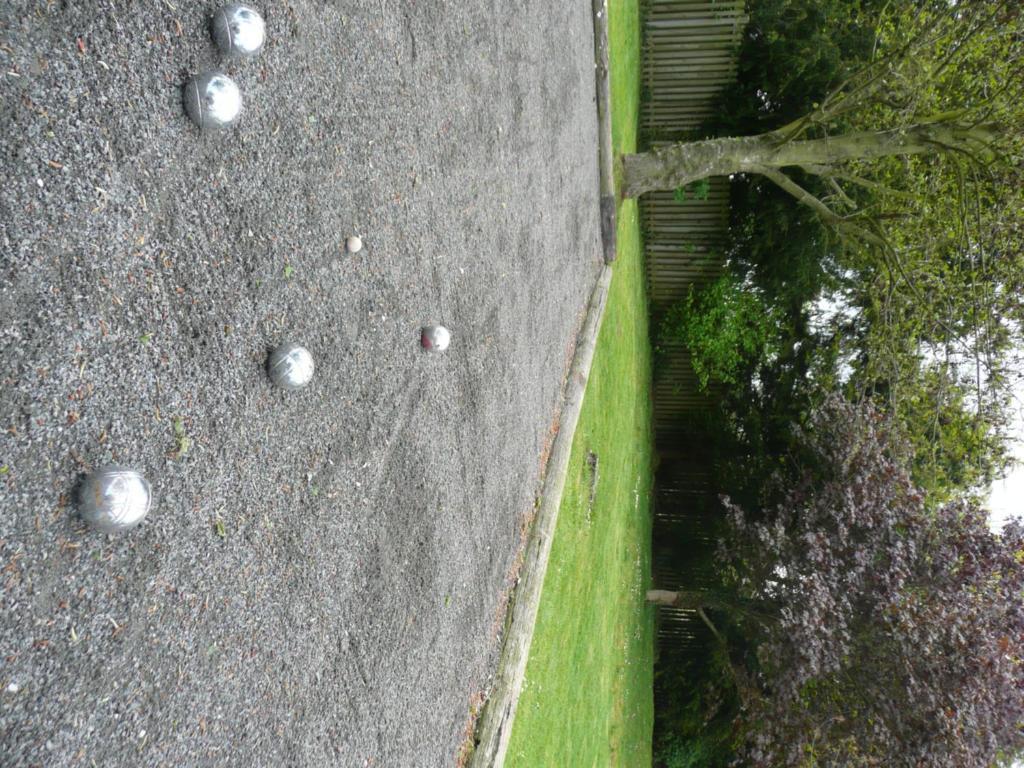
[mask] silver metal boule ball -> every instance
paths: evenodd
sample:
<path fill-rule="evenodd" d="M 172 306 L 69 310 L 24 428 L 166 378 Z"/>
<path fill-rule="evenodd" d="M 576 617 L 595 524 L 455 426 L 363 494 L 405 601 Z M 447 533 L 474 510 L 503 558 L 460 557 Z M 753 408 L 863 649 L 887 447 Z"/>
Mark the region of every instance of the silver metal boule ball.
<path fill-rule="evenodd" d="M 84 520 L 96 530 L 109 534 L 125 532 L 137 526 L 147 515 L 151 507 L 152 497 L 150 485 L 141 474 L 133 470 L 114 465 L 107 465 L 95 471 L 86 478 L 79 492 L 80 511 Z"/>
<path fill-rule="evenodd" d="M 444 352 L 449 346 L 451 338 L 450 330 L 443 326 L 438 325 L 422 327 L 421 336 L 421 345 L 425 350 L 433 352 Z"/>
<path fill-rule="evenodd" d="M 183 97 L 186 113 L 202 131 L 221 129 L 228 127 L 238 120 L 242 107 L 241 93 L 234 81 L 224 74 L 210 71 L 200 74 L 188 82 L 183 91 Z"/>
<path fill-rule="evenodd" d="M 294 390 L 305 387 L 311 381 L 314 371 L 314 361 L 309 351 L 300 345 L 292 343 L 285 343 L 274 349 L 268 360 L 268 372 L 271 379 L 274 384 L 285 389 Z"/>
<path fill-rule="evenodd" d="M 346 243 L 346 248 L 349 253 L 356 253 L 360 252 L 363 246 L 363 242 L 359 236 L 354 235 L 347 238 Z"/>
<path fill-rule="evenodd" d="M 263 18 L 256 10 L 248 6 L 239 4 L 229 4 L 218 10 L 212 20 L 212 28 L 214 39 L 219 49 L 226 55 L 236 57 L 251 57 L 259 52 L 265 42 L 265 26 Z"/>

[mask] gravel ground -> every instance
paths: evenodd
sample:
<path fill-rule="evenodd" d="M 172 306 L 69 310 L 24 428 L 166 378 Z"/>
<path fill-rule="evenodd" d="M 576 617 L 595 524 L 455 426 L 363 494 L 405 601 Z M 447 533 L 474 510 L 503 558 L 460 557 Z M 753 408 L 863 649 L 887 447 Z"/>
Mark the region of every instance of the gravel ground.
<path fill-rule="evenodd" d="M 485 687 L 497 655 L 496 622 L 524 516 L 533 508 L 541 461 L 578 325 L 601 261 L 590 2 L 456 0 L 450 2 L 266 0 L 269 40 L 258 59 L 229 67 L 247 102 L 239 127 L 203 138 L 182 114 L 180 87 L 190 74 L 219 63 L 206 26 L 211 2 L 7 0 L 0 9 L 0 541 L 0 764 L 7 766 L 447 766 L 455 763 L 473 695 Z M 76 517 L 73 489 L 85 471 L 112 460 L 138 467 L 152 481 L 157 504 L 141 528 L 116 539 L 87 531 Z M 313 385 L 297 394 L 272 389 L 263 371 L 268 348 L 287 338 L 307 344 L 319 365 Z M 453 329 L 453 347 L 443 356 L 418 349 L 418 327 L 442 321 Z M 341 246 L 352 232 L 364 236 L 364 251 L 349 256 Z"/>

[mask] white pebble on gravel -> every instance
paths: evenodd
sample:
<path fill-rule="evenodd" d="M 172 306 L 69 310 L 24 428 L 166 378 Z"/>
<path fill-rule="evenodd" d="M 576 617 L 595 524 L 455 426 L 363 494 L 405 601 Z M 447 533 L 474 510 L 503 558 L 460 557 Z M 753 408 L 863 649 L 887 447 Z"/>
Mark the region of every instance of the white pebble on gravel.
<path fill-rule="evenodd" d="M 350 236 L 346 242 L 346 248 L 349 253 L 356 253 L 360 252 L 363 246 L 362 239 L 358 236 Z"/>

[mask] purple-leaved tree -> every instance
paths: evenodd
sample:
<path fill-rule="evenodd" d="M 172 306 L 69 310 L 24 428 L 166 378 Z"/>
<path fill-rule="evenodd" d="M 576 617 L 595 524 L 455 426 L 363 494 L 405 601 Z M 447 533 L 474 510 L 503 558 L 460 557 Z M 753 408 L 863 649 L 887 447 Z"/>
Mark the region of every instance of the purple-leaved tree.
<path fill-rule="evenodd" d="M 726 637 L 711 622 L 725 618 L 738 627 L 754 651 L 743 660 L 733 653 L 737 687 L 743 703 L 736 727 L 742 736 L 741 759 L 752 766 L 889 766 L 986 768 L 1024 752 L 1024 527 L 1014 521 L 997 536 L 989 530 L 985 511 L 966 499 L 931 510 L 907 476 L 905 450 L 892 436 L 885 420 L 867 406 L 855 406 L 835 397 L 815 414 L 805 435 L 809 459 L 801 480 L 789 489 L 779 507 L 754 515 L 725 500 L 731 534 L 721 548 L 728 587 L 723 593 L 651 592 L 652 601 L 696 608 L 724 643 Z"/>

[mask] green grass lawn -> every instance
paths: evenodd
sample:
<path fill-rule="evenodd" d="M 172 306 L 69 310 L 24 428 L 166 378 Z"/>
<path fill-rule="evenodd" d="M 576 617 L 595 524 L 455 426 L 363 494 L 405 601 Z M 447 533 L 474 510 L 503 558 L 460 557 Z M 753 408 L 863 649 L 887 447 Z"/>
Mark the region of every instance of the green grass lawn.
<path fill-rule="evenodd" d="M 650 569 L 652 458 L 650 386 L 651 367 L 643 261 L 636 203 L 631 200 L 619 206 L 618 253 L 610 295 L 576 435 L 526 674 L 506 763 L 510 768 L 650 766 L 653 719 L 653 611 L 643 603 Z M 618 153 L 635 149 L 639 91 L 639 28 L 637 0 L 610 0 L 609 9 L 613 112 L 613 140 Z"/>

